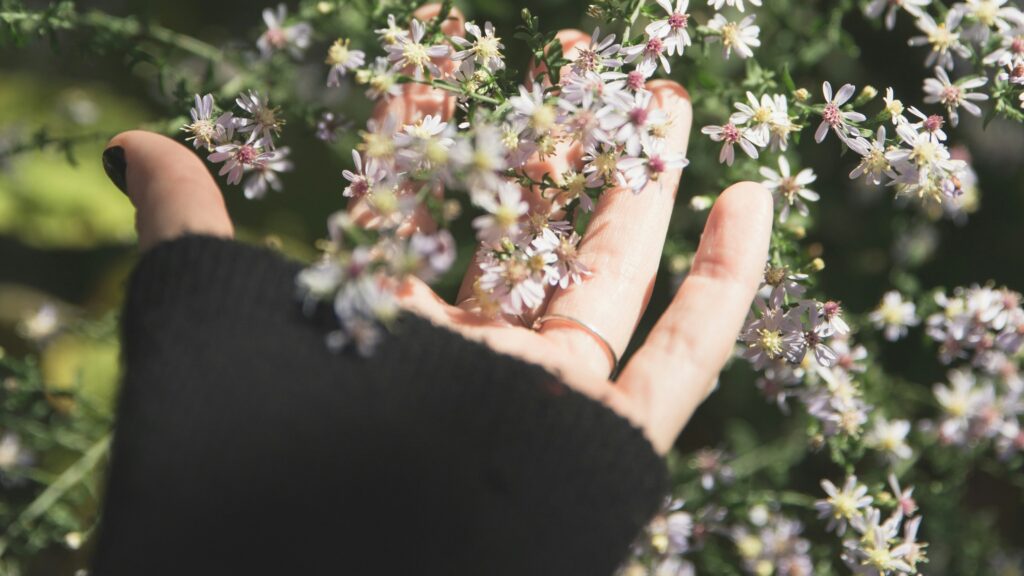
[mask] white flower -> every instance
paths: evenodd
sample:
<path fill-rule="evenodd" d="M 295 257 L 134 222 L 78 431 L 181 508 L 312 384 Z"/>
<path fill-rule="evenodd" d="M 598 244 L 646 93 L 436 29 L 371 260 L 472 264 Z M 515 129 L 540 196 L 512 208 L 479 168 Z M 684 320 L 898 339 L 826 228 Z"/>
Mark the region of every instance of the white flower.
<path fill-rule="evenodd" d="M 378 163 L 375 159 L 371 158 L 364 164 L 358 151 L 352 149 L 351 153 L 356 171 L 343 170 L 343 176 L 350 184 L 343 190 L 343 196 L 351 198 L 361 198 L 371 191 L 380 181 L 383 177 L 383 173 Z"/>
<path fill-rule="evenodd" d="M 844 84 L 834 96 L 831 84 L 826 80 L 823 84 L 823 93 L 826 103 L 822 115 L 823 119 L 815 133 L 815 140 L 819 143 L 823 142 L 831 128 L 844 143 L 856 152 L 863 154 L 866 144 L 858 142 L 855 138 L 856 134 L 851 134 L 852 129 L 846 122 L 862 122 L 867 119 L 863 114 L 853 111 L 844 111 L 840 108 L 852 98 L 856 90 L 855 86 L 851 84 Z"/>
<path fill-rule="evenodd" d="M 232 113 L 226 112 L 214 120 L 212 116 L 214 107 L 214 98 L 210 93 L 200 97 L 197 93 L 195 97 L 195 106 L 189 111 L 193 122 L 181 128 L 192 135 L 185 139 L 193 141 L 194 148 L 204 147 L 208 150 L 212 150 L 215 145 L 224 143 L 225 137 L 234 122 Z"/>
<path fill-rule="evenodd" d="M 717 11 L 721 9 L 723 5 L 734 6 L 741 12 L 745 11 L 744 0 L 708 0 L 707 5 L 712 6 Z M 749 0 L 752 5 L 762 7 L 762 0 Z"/>
<path fill-rule="evenodd" d="M 984 64 L 990 66 L 995 65 L 1012 68 L 1024 64 L 1024 27 L 1007 33 L 1000 38 L 1000 46 L 983 59 Z"/>
<path fill-rule="evenodd" d="M 473 198 L 474 203 L 488 213 L 473 219 L 473 226 L 477 231 L 478 238 L 486 244 L 494 245 L 507 238 L 514 242 L 518 240 L 522 231 L 522 217 L 526 215 L 529 210 L 529 205 L 522 197 L 522 193 L 518 186 L 507 182 L 494 193 L 483 193 L 475 194 Z"/>
<path fill-rule="evenodd" d="M 957 10 L 950 10 L 947 14 L 944 22 L 938 23 L 927 13 L 922 13 L 916 21 L 916 25 L 925 35 L 913 37 L 907 42 L 911 46 L 931 45 L 931 50 L 925 61 L 925 65 L 930 67 L 936 64 L 952 71 L 954 64 L 953 54 L 966 58 L 970 56 L 970 51 L 961 41 L 960 33 L 957 31 L 962 19 L 962 13 Z"/>
<path fill-rule="evenodd" d="M 656 36 L 648 36 L 645 42 L 622 48 L 621 53 L 625 56 L 624 61 L 632 63 L 639 59 L 638 68 L 645 71 L 645 75 L 649 76 L 657 69 L 659 62 L 664 69 L 666 73 L 670 73 L 671 69 L 670 64 L 666 56 L 666 52 L 668 48 L 666 41 Z"/>
<path fill-rule="evenodd" d="M 427 115 L 415 123 L 403 126 L 403 130 L 394 135 L 394 143 L 398 147 L 397 162 L 400 168 L 418 171 L 432 171 L 447 164 L 454 139 L 450 137 L 451 129 L 448 123 L 442 121 L 440 115 Z"/>
<path fill-rule="evenodd" d="M 537 308 L 544 302 L 546 280 L 552 262 L 551 253 L 537 253 L 530 255 L 523 251 L 517 251 L 502 259 L 484 259 L 480 266 L 482 273 L 478 281 L 479 287 L 499 303 L 500 309 L 507 314 L 518 315 Z"/>
<path fill-rule="evenodd" d="M 753 123 L 749 128 L 756 134 L 757 140 L 766 142 L 771 138 L 773 125 L 789 122 L 788 115 L 781 113 L 777 107 L 777 100 L 767 94 L 762 95 L 760 101 L 752 92 L 748 91 L 747 95 L 748 103 L 738 102 L 734 104 L 737 111 L 731 115 L 730 122 L 738 126 Z"/>
<path fill-rule="evenodd" d="M 734 145 L 738 144 L 745 153 L 752 159 L 757 159 L 759 155 L 757 147 L 765 147 L 768 143 L 757 139 L 757 134 L 752 132 L 745 128 L 739 128 L 730 122 L 722 126 L 704 126 L 700 132 L 710 137 L 714 141 L 723 143 L 718 162 L 723 162 L 730 166 L 734 163 L 735 156 Z"/>
<path fill-rule="evenodd" d="M 910 422 L 906 420 L 889 420 L 879 415 L 875 420 L 873 426 L 864 438 L 865 443 L 870 447 L 885 453 L 888 457 L 898 460 L 907 460 L 914 454 L 906 442 L 906 438 L 911 428 Z"/>
<path fill-rule="evenodd" d="M 341 82 L 341 78 L 345 76 L 349 70 L 354 70 L 364 65 L 365 61 L 365 53 L 360 50 L 350 50 L 348 39 L 339 39 L 328 49 L 328 55 L 325 61 L 331 67 L 329 71 L 327 82 L 327 87 L 339 86 Z"/>
<path fill-rule="evenodd" d="M 619 167 L 623 172 L 629 186 L 635 193 L 639 193 L 647 186 L 648 182 L 657 182 L 662 174 L 671 170 L 680 170 L 687 166 L 689 162 L 682 154 L 665 150 L 666 140 L 645 135 L 642 139 L 642 157 L 630 157 L 620 160 Z"/>
<path fill-rule="evenodd" d="M 780 222 L 786 222 L 789 216 L 790 209 L 795 206 L 798 212 L 803 216 L 807 216 L 809 212 L 807 204 L 803 201 L 816 202 L 821 198 L 819 194 L 806 188 L 806 186 L 814 182 L 817 177 L 811 168 L 805 168 L 794 176 L 791 172 L 789 163 L 785 156 L 779 156 L 779 172 L 767 167 L 761 167 L 759 172 L 766 179 L 761 183 L 772 192 L 776 199 L 782 203 L 782 207 L 779 218 Z"/>
<path fill-rule="evenodd" d="M 652 93 L 645 91 L 635 93 L 632 99 L 624 100 L 617 100 L 608 106 L 612 109 L 609 113 L 603 115 L 600 120 L 600 128 L 613 136 L 615 141 L 623 145 L 627 153 L 632 156 L 638 156 L 641 150 L 642 138 L 650 132 L 653 128 L 665 125 L 668 121 L 668 116 L 665 111 L 651 107 Z"/>
<path fill-rule="evenodd" d="M 387 27 L 374 30 L 382 44 L 387 47 L 407 40 L 410 32 L 403 27 L 397 25 L 394 14 L 389 14 L 387 18 Z"/>
<path fill-rule="evenodd" d="M 312 34 L 312 27 L 307 23 L 300 23 L 290 26 L 284 26 L 287 16 L 287 7 L 283 3 L 278 5 L 276 13 L 272 8 L 265 8 L 262 14 L 267 29 L 259 38 L 257 44 L 263 57 L 268 59 L 276 50 L 288 50 L 291 55 L 296 58 L 301 58 L 303 52 L 310 45 Z"/>
<path fill-rule="evenodd" d="M 402 94 L 402 86 L 398 82 L 396 71 L 391 66 L 387 58 L 383 57 L 377 57 L 373 65 L 357 74 L 357 79 L 368 86 L 366 93 L 368 98 L 375 100 L 383 96 L 396 96 Z"/>
<path fill-rule="evenodd" d="M 935 67 L 936 78 L 928 78 L 924 80 L 925 103 L 940 103 L 945 106 L 952 126 L 956 127 L 959 121 L 958 108 L 962 107 L 969 113 L 975 116 L 981 116 L 981 109 L 972 101 L 985 101 L 989 98 L 987 94 L 979 93 L 972 93 L 971 90 L 983 86 L 988 83 L 988 78 L 980 76 L 959 79 L 955 84 L 951 82 L 946 70 L 940 67 Z"/>
<path fill-rule="evenodd" d="M 411 36 L 396 36 L 396 43 L 387 44 L 388 58 L 398 69 L 411 68 L 416 78 L 422 78 L 425 69 L 435 76 L 442 76 L 440 68 L 432 62 L 432 58 L 441 58 L 447 56 L 450 50 L 448 45 L 443 44 L 428 46 L 421 43 L 426 31 L 425 26 L 419 20 L 413 19 L 411 25 Z"/>
<path fill-rule="evenodd" d="M 667 50 L 669 55 L 677 54 L 682 55 L 684 48 L 690 46 L 692 41 L 687 29 L 690 16 L 687 12 L 689 0 L 676 0 L 675 8 L 672 7 L 670 0 L 655 0 L 668 14 L 667 18 L 652 21 L 646 26 L 645 31 L 649 36 L 664 39 L 667 45 Z"/>
<path fill-rule="evenodd" d="M 753 24 L 755 17 L 751 15 L 744 18 L 739 22 L 731 22 L 720 14 L 716 14 L 707 24 L 708 28 L 717 35 L 721 37 L 723 44 L 724 57 L 729 58 L 734 49 L 742 59 L 753 57 L 753 51 L 751 47 L 758 47 L 762 44 L 759 39 L 760 27 Z M 720 3 L 725 0 L 714 0 Z M 743 0 L 738 0 L 741 4 Z"/>
<path fill-rule="evenodd" d="M 886 89 L 885 95 L 883 98 L 885 105 L 885 112 L 890 118 L 893 124 L 896 125 L 905 120 L 903 113 L 905 108 L 901 100 L 895 98 L 893 88 L 890 87 Z"/>
<path fill-rule="evenodd" d="M 56 306 L 51 303 L 44 303 L 36 312 L 29 315 L 24 318 L 18 323 L 17 332 L 23 337 L 33 342 L 40 343 L 55 335 L 60 328 L 60 315 Z"/>
<path fill-rule="evenodd" d="M 243 183 L 243 194 L 248 199 L 258 199 L 264 197 L 268 190 L 281 191 L 282 187 L 278 173 L 292 171 L 294 164 L 287 158 L 291 150 L 286 147 L 269 152 L 264 162 L 256 164 L 245 171 L 249 174 Z"/>
<path fill-rule="evenodd" d="M 533 241 L 532 246 L 537 249 L 554 255 L 552 273 L 547 280 L 552 285 L 556 285 L 564 289 L 573 284 L 581 284 L 585 278 L 592 274 L 588 267 L 579 260 L 578 244 L 582 238 L 574 231 L 569 234 L 557 234 L 549 228 L 544 228 L 541 235 Z"/>
<path fill-rule="evenodd" d="M 228 144 L 217 146 L 214 152 L 208 156 L 208 160 L 215 163 L 226 162 L 218 174 L 222 176 L 227 174 L 227 184 L 236 184 L 240 182 L 243 174 L 246 170 L 258 169 L 275 158 L 274 154 L 265 151 L 257 144 L 241 144 L 233 142 Z"/>
<path fill-rule="evenodd" d="M 894 29 L 898 10 L 902 8 L 915 17 L 920 17 L 923 13 L 922 8 L 929 6 L 933 0 L 872 0 L 865 8 L 865 12 L 869 17 L 876 18 L 885 12 L 885 22 L 886 28 L 890 30 Z"/>
<path fill-rule="evenodd" d="M 779 308 L 770 308 L 758 297 L 754 302 L 760 314 L 758 318 L 752 313 L 748 318 L 747 323 L 739 337 L 746 347 L 741 355 L 752 363 L 755 369 L 759 370 L 775 361 L 784 359 L 795 364 L 801 360 L 804 354 L 804 334 L 802 325 L 789 314 L 784 312 Z"/>
<path fill-rule="evenodd" d="M 539 83 L 535 83 L 530 91 L 520 84 L 519 95 L 509 98 L 508 101 L 512 108 L 513 114 L 524 121 L 526 126 L 535 137 L 539 138 L 546 135 L 557 126 L 558 111 L 555 105 L 551 102 L 546 101 L 543 87 Z"/>
<path fill-rule="evenodd" d="M 590 43 L 587 47 L 576 47 L 575 58 L 572 58 L 572 71 L 577 75 L 584 75 L 590 73 L 596 73 L 608 68 L 617 68 L 621 66 L 622 60 L 614 57 L 620 52 L 621 46 L 615 43 L 616 35 L 611 33 L 603 38 L 600 37 L 600 28 L 595 28 Z"/>
<path fill-rule="evenodd" d="M 270 106 L 269 98 L 265 98 L 255 91 L 249 91 L 236 99 L 237 105 L 248 113 L 252 118 L 235 117 L 235 123 L 239 133 L 250 133 L 248 143 L 251 144 L 259 142 L 261 146 L 273 150 L 274 146 L 273 136 L 279 135 L 284 124 L 284 120 L 280 115 L 280 110 Z"/>
<path fill-rule="evenodd" d="M 910 326 L 916 326 L 920 321 L 916 314 L 916 308 L 913 302 L 904 301 L 901 294 L 897 291 L 890 291 L 885 294 L 879 307 L 868 316 L 877 329 L 884 329 L 886 340 L 895 341 L 906 335 Z"/>
<path fill-rule="evenodd" d="M 886 129 L 884 125 L 878 128 L 875 139 L 864 152 L 860 163 L 849 175 L 850 179 L 856 179 L 863 175 L 869 181 L 876 185 L 881 185 L 885 175 L 894 180 L 897 176 L 886 156 L 887 149 L 886 144 Z"/>
<path fill-rule="evenodd" d="M 978 37 L 983 40 L 987 40 L 989 29 L 1004 32 L 1010 29 L 1015 25 L 1024 25 L 1024 15 L 1019 8 L 1006 5 L 1009 0 L 968 0 L 954 4 L 953 9 L 959 11 L 966 17 L 980 24 L 985 29 Z"/>
<path fill-rule="evenodd" d="M 902 122 L 908 124 L 916 130 L 924 130 L 930 137 L 939 142 L 943 142 L 947 140 L 947 135 L 943 129 L 945 121 L 940 115 L 926 115 L 914 106 L 910 106 L 907 110 L 911 115 L 919 119 L 919 122 L 915 122 L 911 123 L 908 119 L 904 118 Z"/>
<path fill-rule="evenodd" d="M 449 40 L 459 48 L 452 56 L 452 60 L 462 62 L 464 67 L 469 71 L 473 71 L 477 65 L 489 71 L 495 71 L 503 69 L 505 65 L 501 51 L 504 47 L 499 38 L 495 36 L 494 27 L 491 22 L 486 22 L 482 32 L 479 26 L 471 22 L 466 22 L 464 28 L 468 34 L 473 36 L 476 40 L 470 40 L 464 37 L 452 36 Z"/>
<path fill-rule="evenodd" d="M 841 490 L 826 478 L 821 481 L 821 485 L 828 496 L 827 499 L 816 501 L 815 506 L 819 513 L 819 518 L 829 518 L 828 531 L 835 529 L 840 536 L 845 533 L 848 524 L 855 519 L 861 518 L 863 514 L 861 510 L 869 507 L 874 498 L 867 495 L 868 490 L 866 486 L 859 484 L 855 475 L 850 475 Z"/>

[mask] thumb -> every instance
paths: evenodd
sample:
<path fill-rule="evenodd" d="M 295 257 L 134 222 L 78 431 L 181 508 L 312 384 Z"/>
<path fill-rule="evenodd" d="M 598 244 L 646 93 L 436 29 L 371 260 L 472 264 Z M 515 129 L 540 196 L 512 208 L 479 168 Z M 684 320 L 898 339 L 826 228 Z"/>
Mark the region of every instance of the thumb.
<path fill-rule="evenodd" d="M 109 177 L 128 197 L 136 209 L 136 225 L 140 249 L 144 251 L 158 243 L 186 234 L 202 234 L 225 237 L 233 237 L 233 228 L 219 188 L 200 158 L 185 146 L 165 136 L 145 131 L 128 131 L 115 136 L 109 143 L 103 154 L 103 165 Z"/>

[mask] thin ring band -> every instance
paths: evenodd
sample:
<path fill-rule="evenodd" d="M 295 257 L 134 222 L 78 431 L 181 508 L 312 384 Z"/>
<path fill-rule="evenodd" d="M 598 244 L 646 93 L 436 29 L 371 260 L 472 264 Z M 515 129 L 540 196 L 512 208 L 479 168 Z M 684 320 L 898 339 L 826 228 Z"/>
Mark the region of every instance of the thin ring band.
<path fill-rule="evenodd" d="M 608 378 L 612 379 L 616 376 L 619 368 L 619 358 L 614 349 L 607 339 L 596 329 L 590 325 L 580 320 L 566 315 L 558 314 L 547 314 L 536 319 L 533 324 L 532 328 L 536 331 L 540 329 L 543 324 L 552 321 L 559 321 L 577 326 L 582 329 L 596 340 L 606 351 L 612 359 L 612 368 Z"/>

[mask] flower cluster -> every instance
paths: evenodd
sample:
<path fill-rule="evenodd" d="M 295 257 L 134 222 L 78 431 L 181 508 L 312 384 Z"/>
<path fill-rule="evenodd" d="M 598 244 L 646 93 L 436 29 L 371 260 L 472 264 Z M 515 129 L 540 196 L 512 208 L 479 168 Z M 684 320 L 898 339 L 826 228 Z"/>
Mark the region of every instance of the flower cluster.
<path fill-rule="evenodd" d="M 209 151 L 208 160 L 215 163 L 224 163 L 218 175 L 226 175 L 228 184 L 242 183 L 245 196 L 250 199 L 261 198 L 270 190 L 281 191 L 281 184 L 278 173 L 289 171 L 294 167 L 288 157 L 290 151 L 288 147 L 276 148 L 274 138 L 279 135 L 285 122 L 279 110 L 271 106 L 267 98 L 254 91 L 250 91 L 239 96 L 236 101 L 240 114 L 231 111 L 215 114 L 215 101 L 211 94 L 195 95 L 195 104 L 190 113 L 193 121 L 183 127 L 196 149 L 203 148 Z"/>
<path fill-rule="evenodd" d="M 815 503 L 821 518 L 829 518 L 828 530 L 835 530 L 837 535 L 843 536 L 851 526 L 856 536 L 845 539 L 843 559 L 856 573 L 884 575 L 918 574 L 919 565 L 927 561 L 925 550 L 926 544 L 916 540 L 922 517 L 916 516 L 917 504 L 912 498 L 913 488 L 902 490 L 895 475 L 889 475 L 889 487 L 891 492 L 884 494 L 884 498 L 894 509 L 883 522 L 881 510 L 873 505 L 880 498 L 870 495 L 868 487 L 859 483 L 856 476 L 850 474 L 841 489 L 826 479 L 821 484 L 828 497 Z"/>

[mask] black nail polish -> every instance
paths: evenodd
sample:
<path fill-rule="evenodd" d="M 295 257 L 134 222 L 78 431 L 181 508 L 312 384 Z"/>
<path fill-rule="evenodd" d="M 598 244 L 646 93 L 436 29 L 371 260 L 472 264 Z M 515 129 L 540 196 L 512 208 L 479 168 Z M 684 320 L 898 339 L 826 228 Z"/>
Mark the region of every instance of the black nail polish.
<path fill-rule="evenodd" d="M 127 195 L 126 176 L 126 163 L 124 149 L 120 146 L 113 146 L 104 151 L 102 157 L 103 166 L 109 178 L 121 191 Z"/>

